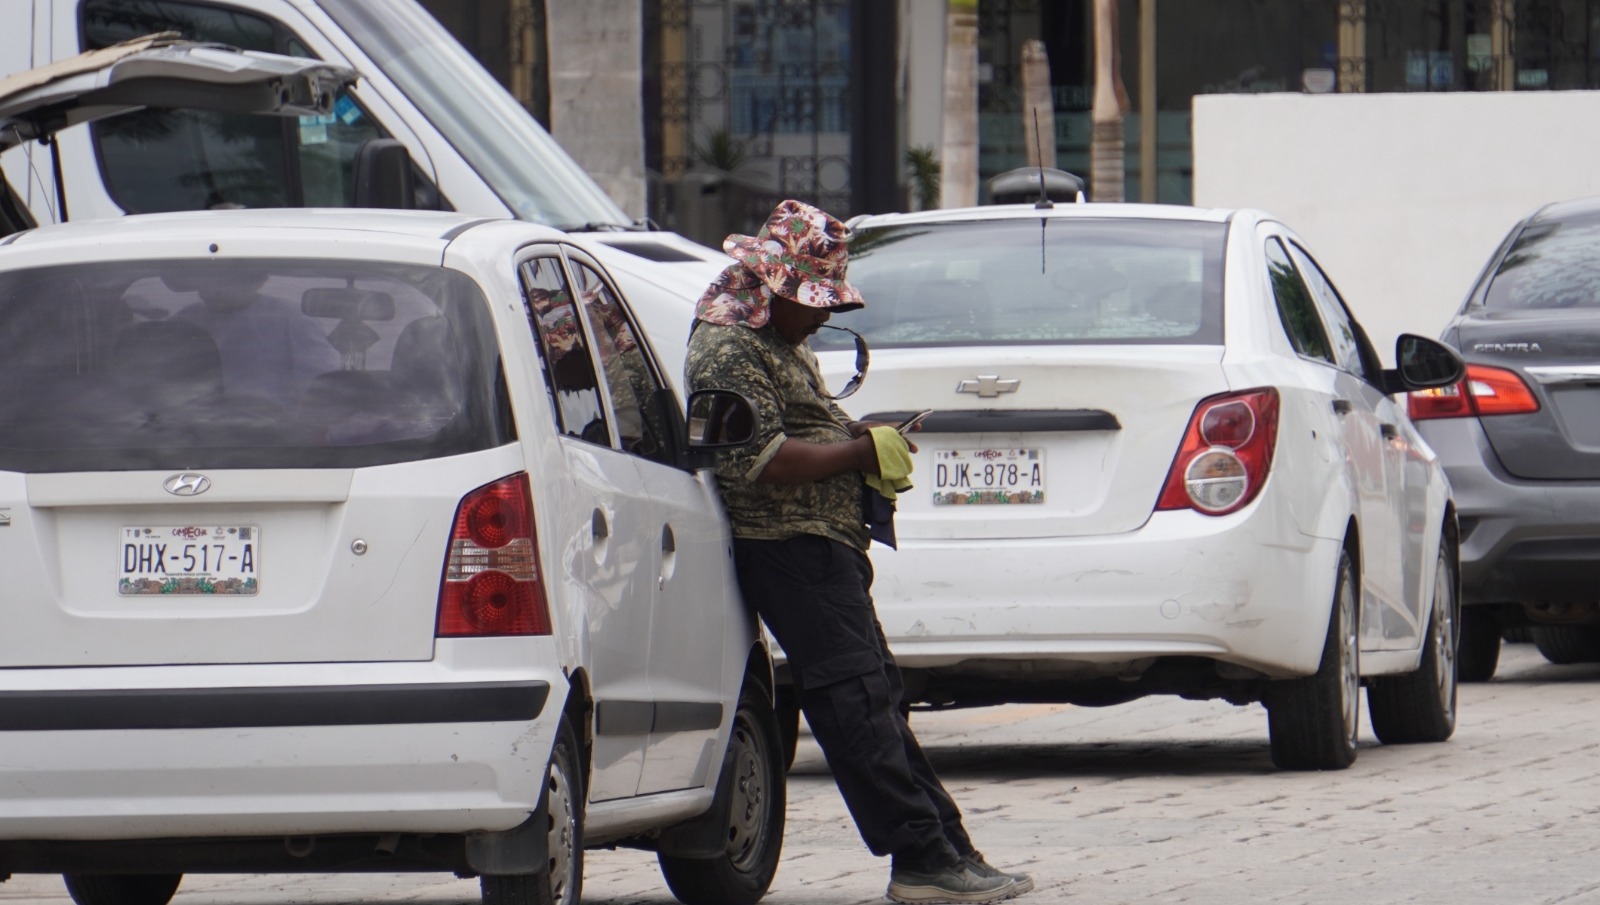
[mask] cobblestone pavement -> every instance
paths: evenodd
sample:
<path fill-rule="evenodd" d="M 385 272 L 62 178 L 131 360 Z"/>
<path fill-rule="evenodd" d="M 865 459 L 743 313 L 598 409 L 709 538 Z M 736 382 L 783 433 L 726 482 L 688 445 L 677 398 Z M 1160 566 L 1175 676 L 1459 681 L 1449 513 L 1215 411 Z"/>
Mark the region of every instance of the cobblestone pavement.
<path fill-rule="evenodd" d="M 1447 744 L 1387 747 L 1375 743 L 1366 724 L 1359 759 L 1347 772 L 1276 773 L 1269 762 L 1264 710 L 1156 697 L 1117 707 L 1015 706 L 912 716 L 919 735 L 965 813 L 973 837 L 996 865 L 1033 872 L 1039 887 L 1017 903 L 1400 903 L 1530 905 L 1534 903 L 1600 903 L 1600 782 L 1600 722 L 1592 709 L 1600 699 L 1600 666 L 1552 666 L 1526 645 L 1507 645 L 1493 683 L 1462 687 L 1459 729 Z M 815 746 L 805 738 L 791 779 L 784 857 L 767 903 L 774 905 L 882 903 L 888 863 L 870 856 L 859 841 Z M 227 876 L 187 877 L 174 905 L 343 905 L 347 903 L 475 903 L 477 883 L 427 875 L 325 876 Z M 589 852 L 584 901 L 592 905 L 654 905 L 674 902 L 648 853 Z M 71 905 L 58 877 L 20 876 L 0 885 L 0 905 Z"/>

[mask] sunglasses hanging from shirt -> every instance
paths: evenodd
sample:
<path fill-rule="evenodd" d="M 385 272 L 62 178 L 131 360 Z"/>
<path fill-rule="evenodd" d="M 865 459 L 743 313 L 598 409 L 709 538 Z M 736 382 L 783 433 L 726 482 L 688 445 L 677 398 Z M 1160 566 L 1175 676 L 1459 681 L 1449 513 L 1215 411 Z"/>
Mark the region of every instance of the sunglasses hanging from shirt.
<path fill-rule="evenodd" d="M 869 350 L 866 340 L 857 332 L 848 328 L 827 324 L 821 324 L 822 329 L 839 330 L 848 333 L 853 337 L 856 351 L 855 364 L 856 373 L 849 379 L 838 393 L 830 395 L 819 390 L 824 397 L 835 401 L 843 399 L 855 393 L 860 387 L 866 375 L 870 359 Z"/>

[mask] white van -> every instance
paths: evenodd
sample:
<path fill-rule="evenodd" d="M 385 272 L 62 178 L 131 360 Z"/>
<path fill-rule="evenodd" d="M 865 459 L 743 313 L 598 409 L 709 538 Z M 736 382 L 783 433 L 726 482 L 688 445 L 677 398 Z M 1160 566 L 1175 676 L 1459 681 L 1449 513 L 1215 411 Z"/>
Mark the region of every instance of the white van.
<path fill-rule="evenodd" d="M 0 156 L 4 174 L 37 224 L 214 207 L 353 207 L 356 158 L 374 139 L 396 141 L 413 160 L 415 191 L 406 206 L 528 221 L 590 235 L 601 246 L 605 264 L 634 303 L 676 385 L 693 302 L 728 259 L 719 252 L 630 220 L 507 92 L 415 0 L 0 0 L 0 76 L 47 65 L 136 37 L 172 30 L 187 39 L 322 61 L 354 70 L 360 78 L 337 95 L 326 113 L 281 119 L 194 109 L 153 109 L 64 130 L 52 147 L 31 141 Z M 62 185 L 55 186 L 53 154 L 59 154 Z"/>
<path fill-rule="evenodd" d="M 770 656 L 735 587 L 728 527 L 705 466 L 711 449 L 748 442 L 754 413 L 737 393 L 695 393 L 689 421 L 592 242 L 530 224 L 434 212 L 245 210 L 144 215 L 23 230 L 0 244 L 0 617 L 0 875 L 61 872 L 77 905 L 166 905 L 186 873 L 440 871 L 478 877 L 486 905 L 573 905 L 581 896 L 584 848 L 622 846 L 655 851 L 672 893 L 684 902 L 753 904 L 767 892 L 781 853 L 785 798 Z"/>

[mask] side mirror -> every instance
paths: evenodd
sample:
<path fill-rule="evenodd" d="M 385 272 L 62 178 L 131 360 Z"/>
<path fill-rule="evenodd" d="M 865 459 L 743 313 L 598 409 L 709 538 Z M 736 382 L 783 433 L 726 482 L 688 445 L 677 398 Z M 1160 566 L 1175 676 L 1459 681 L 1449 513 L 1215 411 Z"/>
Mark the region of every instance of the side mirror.
<path fill-rule="evenodd" d="M 354 166 L 354 193 L 353 206 L 357 208 L 410 209 L 416 208 L 414 179 L 411 159 L 404 145 L 395 139 L 378 138 L 364 142 L 358 150 Z"/>
<path fill-rule="evenodd" d="M 687 423 L 688 445 L 691 450 L 713 451 L 739 448 L 748 444 L 754 439 L 756 422 L 755 406 L 745 397 L 736 391 L 716 389 L 694 391 L 690 396 L 687 407 Z"/>
<path fill-rule="evenodd" d="M 1385 391 L 1392 393 L 1449 386 L 1460 381 L 1466 370 L 1458 354 L 1449 347 L 1435 340 L 1411 334 L 1402 334 L 1397 338 L 1395 358 L 1399 367 L 1384 372 Z"/>

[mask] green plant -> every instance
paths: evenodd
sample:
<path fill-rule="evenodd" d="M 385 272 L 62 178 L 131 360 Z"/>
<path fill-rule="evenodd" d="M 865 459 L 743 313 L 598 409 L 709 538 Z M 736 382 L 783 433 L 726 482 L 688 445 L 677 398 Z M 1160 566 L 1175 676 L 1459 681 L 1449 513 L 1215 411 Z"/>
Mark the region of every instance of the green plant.
<path fill-rule="evenodd" d="M 918 209 L 927 210 L 938 208 L 940 200 L 942 167 L 932 146 L 913 146 L 906 149 L 905 162 L 908 167 Z"/>
<path fill-rule="evenodd" d="M 696 142 L 693 149 L 696 158 L 702 163 L 710 167 L 727 172 L 735 171 L 742 165 L 746 157 L 745 144 L 733 138 L 727 129 L 719 129 L 711 132 L 703 143 Z"/>

